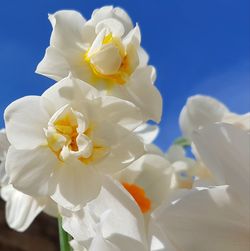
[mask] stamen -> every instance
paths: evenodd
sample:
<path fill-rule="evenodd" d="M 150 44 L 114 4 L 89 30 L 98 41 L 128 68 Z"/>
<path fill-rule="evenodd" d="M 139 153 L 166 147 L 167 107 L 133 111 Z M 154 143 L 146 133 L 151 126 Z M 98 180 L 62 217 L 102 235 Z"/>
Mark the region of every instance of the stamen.
<path fill-rule="evenodd" d="M 130 193 L 137 203 L 140 208 L 142 212 L 143 213 L 147 213 L 151 208 L 151 203 L 150 199 L 146 197 L 146 194 L 143 188 L 139 187 L 138 185 L 126 183 L 122 183 L 122 184 L 126 190 Z"/>

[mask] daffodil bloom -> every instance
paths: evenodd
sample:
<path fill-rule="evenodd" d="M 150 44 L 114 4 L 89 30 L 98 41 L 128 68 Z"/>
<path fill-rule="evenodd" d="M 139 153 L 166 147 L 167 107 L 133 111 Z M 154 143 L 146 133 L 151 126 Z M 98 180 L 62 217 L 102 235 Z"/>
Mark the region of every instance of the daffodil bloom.
<path fill-rule="evenodd" d="M 250 147 L 249 143 L 250 138 L 247 132 L 231 125 L 225 124 L 216 124 L 205 127 L 192 136 L 201 157 L 205 164 L 210 168 L 216 176 L 216 180 L 218 185 L 212 188 L 193 191 L 189 193 L 170 206 L 163 207 L 154 213 L 154 218 L 161 232 L 170 240 L 174 246 L 173 251 L 191 251 L 195 250 L 210 251 L 219 251 L 223 250 L 232 251 L 239 250 L 244 251 L 248 251 L 250 246 L 250 217 L 249 219 L 250 205 L 249 188 L 250 162 L 249 155 Z"/>
<path fill-rule="evenodd" d="M 5 210 L 5 215 L 7 223 L 9 227 L 17 231 L 22 232 L 26 230 L 30 225 L 38 214 L 43 211 L 48 214 L 57 218 L 58 214 L 57 205 L 49 198 L 34 198 L 21 192 L 16 189 L 9 183 L 9 179 L 6 173 L 5 168 L 5 162 L 8 149 L 10 144 L 6 136 L 5 130 L 3 128 L 0 132 L 0 154 L 1 158 L 0 173 L 0 187 L 1 189 L 0 194 L 2 198 L 6 201 Z"/>
<path fill-rule="evenodd" d="M 151 119 L 159 122 L 161 117 L 162 107 L 162 101 L 161 96 L 154 84 L 156 76 L 155 69 L 151 66 L 147 66 L 148 57 L 145 51 L 140 47 L 141 37 L 140 30 L 138 24 L 134 27 L 131 20 L 127 14 L 123 9 L 109 6 L 94 10 L 90 20 L 86 21 L 78 12 L 69 10 L 59 11 L 52 15 L 48 15 L 53 28 L 50 41 L 50 45 L 47 49 L 44 57 L 38 66 L 36 72 L 49 77 L 58 81 L 67 76 L 71 72 L 73 76 L 82 80 L 94 86 L 104 94 L 115 96 L 130 101 L 140 107 L 146 120 Z"/>
<path fill-rule="evenodd" d="M 228 108 L 224 104 L 213 98 L 208 96 L 199 95 L 195 95 L 188 98 L 186 105 L 183 108 L 180 114 L 179 121 L 180 127 L 184 136 L 188 139 L 191 139 L 191 136 L 194 131 L 195 130 L 205 126 L 211 124 L 218 122 L 223 122 L 233 124 L 246 130 L 250 132 L 250 113 L 248 113 L 241 115 L 230 112 Z"/>
<path fill-rule="evenodd" d="M 40 96 L 29 96 L 19 99 L 8 106 L 5 113 L 6 132 L 11 145 L 7 154 L 6 169 L 12 185 L 22 192 L 34 197 L 50 196 L 54 201 L 60 205 L 73 210 L 91 200 L 99 193 L 101 187 L 103 174 L 113 174 L 121 170 L 144 153 L 143 143 L 132 131 L 142 123 L 142 117 L 139 109 L 132 103 L 111 96 L 100 97 L 95 88 L 81 81 L 69 76 L 51 87 Z"/>

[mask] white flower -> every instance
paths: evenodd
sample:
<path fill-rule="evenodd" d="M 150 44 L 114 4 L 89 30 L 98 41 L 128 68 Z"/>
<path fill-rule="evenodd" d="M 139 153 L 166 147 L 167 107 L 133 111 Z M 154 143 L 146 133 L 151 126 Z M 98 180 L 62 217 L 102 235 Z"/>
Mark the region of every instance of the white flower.
<path fill-rule="evenodd" d="M 191 251 L 195 250 L 210 251 L 219 251 L 223 250 L 232 251 L 239 250 L 244 251 L 248 251 L 250 246 L 250 214 L 250 199 L 249 195 L 250 191 L 250 184 L 249 180 L 250 172 L 250 144 L 250 135 L 245 131 L 228 124 L 219 124 L 206 127 L 195 134 L 193 139 L 204 163 L 213 170 L 216 175 L 219 186 L 213 188 L 196 191 L 191 192 L 175 203 L 170 206 L 163 207 L 154 213 L 154 219 L 161 231 L 171 242 L 174 246 L 174 251 Z"/>
<path fill-rule="evenodd" d="M 195 96 L 189 97 L 186 104 L 183 108 L 180 114 L 179 121 L 180 127 L 182 131 L 184 136 L 188 139 L 190 139 L 192 134 L 195 130 L 210 124 L 217 122 L 223 122 L 233 124 L 246 130 L 250 131 L 250 113 L 242 115 L 235 114 L 230 112 L 226 106 L 217 100 L 213 98 L 208 96 L 197 95 Z"/>
<path fill-rule="evenodd" d="M 10 144 L 6 136 L 5 130 L 3 128 L 0 132 L 0 154 L 1 158 L 0 173 L 0 185 L 1 189 L 0 194 L 2 198 L 6 201 L 5 212 L 6 221 L 11 228 L 17 231 L 22 232 L 26 230 L 30 225 L 38 214 L 43 211 L 52 216 L 56 217 L 58 216 L 58 212 L 56 204 L 49 198 L 34 198 L 21 192 L 17 190 L 9 183 L 9 179 L 6 173 L 5 168 L 5 161 L 7 152 Z"/>
<path fill-rule="evenodd" d="M 96 89 L 85 83 L 69 76 L 48 89 L 42 96 L 29 96 L 19 99 L 8 106 L 5 112 L 6 132 L 11 145 L 8 152 L 6 162 L 6 169 L 12 185 L 19 190 L 33 197 L 49 196 L 60 205 L 70 209 L 75 209 L 93 199 L 99 192 L 101 185 L 102 174 L 112 174 L 120 170 L 142 155 L 144 151 L 143 144 L 136 135 L 130 132 L 142 122 L 140 112 L 132 103 L 108 96 L 98 97 Z"/>
<path fill-rule="evenodd" d="M 159 122 L 161 117 L 162 107 L 162 101 L 161 96 L 157 89 L 153 84 L 156 78 L 155 69 L 147 65 L 148 57 L 145 51 L 140 47 L 141 37 L 140 30 L 138 24 L 134 27 L 128 15 L 123 9 L 107 6 L 94 11 L 90 20 L 86 21 L 79 12 L 67 10 L 60 11 L 48 16 L 53 28 L 50 41 L 50 45 L 47 49 L 44 58 L 38 66 L 36 72 L 49 77 L 58 81 L 67 76 L 71 72 L 74 77 L 81 79 L 101 90 L 103 94 L 115 96 L 128 100 L 140 107 L 146 119 L 151 119 Z"/>

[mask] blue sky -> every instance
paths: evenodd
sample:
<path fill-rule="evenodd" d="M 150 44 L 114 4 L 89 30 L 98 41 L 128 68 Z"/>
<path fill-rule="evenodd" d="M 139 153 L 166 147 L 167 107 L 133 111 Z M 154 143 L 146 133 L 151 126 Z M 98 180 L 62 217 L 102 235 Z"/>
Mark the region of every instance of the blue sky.
<path fill-rule="evenodd" d="M 150 55 L 150 63 L 156 67 L 158 73 L 157 84 L 164 98 L 164 111 L 162 121 L 160 125 L 161 131 L 156 143 L 165 150 L 174 138 L 180 135 L 178 120 L 179 113 L 188 96 L 200 93 L 214 96 L 222 101 L 234 112 L 243 113 L 249 111 L 250 105 L 250 22 L 249 14 L 250 4 L 248 0 L 240 0 L 236 1 L 230 0 L 156 0 L 152 1 L 144 0 L 121 0 L 117 1 L 85 0 L 35 0 L 1 0 L 0 17 L 0 74 L 1 78 L 0 109 L 1 114 L 9 103 L 22 96 L 40 94 L 54 82 L 34 73 L 37 64 L 42 58 L 46 47 L 48 46 L 51 28 L 46 15 L 61 9 L 77 9 L 88 19 L 93 9 L 109 4 L 125 8 L 132 18 L 134 22 L 138 22 L 142 31 L 142 44 Z M 0 127 L 5 126 L 1 115 Z"/>

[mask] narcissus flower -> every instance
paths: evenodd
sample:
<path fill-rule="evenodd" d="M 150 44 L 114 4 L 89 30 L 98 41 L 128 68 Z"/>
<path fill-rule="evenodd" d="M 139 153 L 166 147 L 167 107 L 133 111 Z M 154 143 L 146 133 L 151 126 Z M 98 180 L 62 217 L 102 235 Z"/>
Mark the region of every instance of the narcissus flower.
<path fill-rule="evenodd" d="M 123 9 L 107 6 L 94 11 L 90 20 L 86 21 L 77 11 L 60 11 L 48 16 L 53 28 L 50 41 L 50 45 L 47 49 L 44 58 L 38 66 L 36 72 L 49 77 L 58 81 L 67 76 L 71 72 L 75 77 L 85 81 L 99 89 L 104 94 L 116 96 L 134 103 L 141 109 L 146 119 L 151 119 L 159 122 L 161 117 L 162 107 L 162 101 L 161 96 L 154 84 L 156 75 L 153 67 L 147 65 L 148 57 L 145 51 L 140 47 L 141 37 L 140 30 L 138 24 L 134 27 L 128 15 Z"/>
<path fill-rule="evenodd" d="M 205 127 L 192 136 L 202 159 L 206 165 L 211 168 L 217 179 L 218 186 L 212 188 L 195 191 L 188 193 L 178 201 L 170 206 L 163 207 L 155 212 L 154 217 L 162 233 L 174 243 L 174 251 L 191 251 L 195 250 L 214 251 L 219 251 L 223 250 L 232 251 L 239 250 L 244 251 L 248 251 L 250 246 L 250 220 L 249 216 L 250 208 L 250 201 L 249 192 L 250 184 L 249 180 L 250 170 L 250 160 L 249 156 L 250 146 L 249 144 L 250 140 L 249 134 L 243 130 L 227 124 L 218 124 Z"/>
<path fill-rule="evenodd" d="M 142 117 L 138 108 L 132 103 L 113 97 L 99 97 L 96 89 L 85 83 L 69 76 L 48 89 L 42 96 L 29 96 L 19 99 L 8 106 L 5 112 L 6 133 L 11 144 L 7 155 L 6 164 L 7 173 L 13 186 L 22 192 L 35 197 L 40 196 L 50 196 L 57 203 L 67 208 L 74 209 L 93 199 L 99 192 L 101 186 L 103 174 L 113 174 L 125 167 L 144 153 L 143 143 L 132 131 L 142 123 Z"/>

